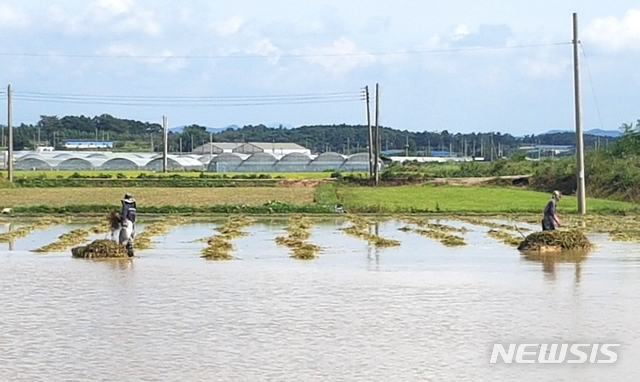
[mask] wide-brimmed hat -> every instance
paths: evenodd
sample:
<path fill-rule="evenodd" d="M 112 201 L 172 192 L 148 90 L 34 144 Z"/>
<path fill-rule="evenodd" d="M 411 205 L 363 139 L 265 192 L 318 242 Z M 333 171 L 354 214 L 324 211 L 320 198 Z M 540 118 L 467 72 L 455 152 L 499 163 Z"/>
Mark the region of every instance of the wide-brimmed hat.
<path fill-rule="evenodd" d="M 562 196 L 561 192 L 557 190 L 555 190 L 554 192 L 553 190 L 552 196 L 555 198 L 560 199 Z"/>
<path fill-rule="evenodd" d="M 131 194 L 127 193 L 121 201 L 125 203 L 133 203 L 136 201 L 133 198 L 133 196 Z"/>

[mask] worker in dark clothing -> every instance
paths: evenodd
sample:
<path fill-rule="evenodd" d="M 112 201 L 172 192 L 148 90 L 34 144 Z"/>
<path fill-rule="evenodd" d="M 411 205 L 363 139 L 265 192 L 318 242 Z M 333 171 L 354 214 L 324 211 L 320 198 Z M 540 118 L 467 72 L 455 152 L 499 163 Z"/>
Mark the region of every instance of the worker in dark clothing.
<path fill-rule="evenodd" d="M 135 234 L 136 206 L 136 202 L 133 198 L 131 194 L 126 193 L 123 199 L 121 200 L 122 206 L 120 217 L 123 228 L 120 233 L 120 240 L 121 244 L 126 243 L 126 247 L 129 254 L 129 256 L 133 256 L 133 241 Z M 128 221 L 131 226 L 129 230 L 123 224 Z"/>
<path fill-rule="evenodd" d="M 561 197 L 561 193 L 558 191 L 554 191 L 550 200 L 545 207 L 542 222 L 542 227 L 543 231 L 554 230 L 560 226 L 560 221 L 556 209 L 557 204 Z"/>

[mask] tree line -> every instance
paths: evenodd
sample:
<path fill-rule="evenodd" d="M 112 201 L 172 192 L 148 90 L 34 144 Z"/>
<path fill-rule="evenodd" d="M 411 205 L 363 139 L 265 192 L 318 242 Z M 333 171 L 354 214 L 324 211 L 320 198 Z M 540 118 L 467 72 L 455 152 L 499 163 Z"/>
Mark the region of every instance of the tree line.
<path fill-rule="evenodd" d="M 132 151 L 162 151 L 162 128 L 160 124 L 117 118 L 107 114 L 94 117 L 78 116 L 41 116 L 37 124 L 22 124 L 14 129 L 14 148 L 18 150 L 31 149 L 38 145 L 54 146 L 62 150 L 67 140 L 94 140 L 115 141 L 115 150 Z M 368 136 L 366 125 L 310 125 L 289 129 L 281 128 L 270 128 L 263 125 L 247 125 L 243 127 L 210 134 L 204 126 L 188 125 L 180 132 L 169 132 L 169 152 L 187 152 L 211 140 L 219 142 L 294 142 L 306 147 L 317 153 L 330 151 L 348 154 L 366 151 Z M 450 151 L 455 155 L 470 155 L 489 158 L 504 155 L 523 145 L 537 144 L 548 145 L 573 145 L 575 136 L 571 131 L 519 137 L 497 132 L 467 134 L 430 131 L 416 132 L 381 126 L 381 151 L 396 151 L 413 155 L 428 155 L 435 151 Z M 585 147 L 606 147 L 613 138 L 598 137 L 593 135 L 585 135 Z M 640 132 L 635 132 L 633 125 L 623 125 L 623 131 L 640 142 Z M 7 132 L 3 128 L 3 137 L 0 144 L 5 143 Z"/>

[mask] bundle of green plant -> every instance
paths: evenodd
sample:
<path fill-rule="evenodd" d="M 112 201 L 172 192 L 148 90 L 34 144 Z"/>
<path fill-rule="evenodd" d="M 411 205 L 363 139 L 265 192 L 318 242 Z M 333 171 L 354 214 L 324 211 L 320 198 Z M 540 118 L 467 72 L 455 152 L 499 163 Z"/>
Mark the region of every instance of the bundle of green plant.
<path fill-rule="evenodd" d="M 574 250 L 588 250 L 592 248 L 592 245 L 585 235 L 581 232 L 576 230 L 566 231 L 559 231 L 547 231 L 535 232 L 527 236 L 522 243 L 518 246 L 518 250 L 523 251 L 551 251 Z"/>
<path fill-rule="evenodd" d="M 115 230 L 120 228 L 120 216 L 119 212 L 114 210 L 115 211 L 112 211 L 108 214 L 107 219 L 109 226 L 111 230 Z"/>
<path fill-rule="evenodd" d="M 110 240 L 97 240 L 88 245 L 77 247 L 72 249 L 72 256 L 76 258 L 94 259 L 101 258 L 128 258 L 127 250 L 122 246 Z"/>
<path fill-rule="evenodd" d="M 502 242 L 507 245 L 516 247 L 519 246 L 522 241 L 522 237 L 517 237 L 508 232 L 502 230 L 494 229 L 490 229 L 487 234 L 491 237 Z"/>
<path fill-rule="evenodd" d="M 418 234 L 438 241 L 444 245 L 452 247 L 457 246 L 463 246 L 467 244 L 464 239 L 458 236 L 449 234 L 445 232 L 428 229 L 416 229 L 413 231 Z"/>

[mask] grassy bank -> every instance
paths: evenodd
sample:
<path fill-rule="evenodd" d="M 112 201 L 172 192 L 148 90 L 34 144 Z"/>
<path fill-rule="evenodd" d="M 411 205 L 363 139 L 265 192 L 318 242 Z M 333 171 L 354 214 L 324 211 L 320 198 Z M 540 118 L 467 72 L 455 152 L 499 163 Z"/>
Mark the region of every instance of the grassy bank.
<path fill-rule="evenodd" d="M 448 186 L 420 185 L 392 187 L 365 187 L 342 185 L 338 185 L 335 190 L 338 198 L 349 212 L 384 213 L 541 213 L 550 196 L 546 193 L 515 188 Z M 632 203 L 608 200 L 588 198 L 588 211 L 594 213 L 640 213 L 640 206 Z M 559 204 L 558 209 L 560 213 L 576 213 L 576 198 L 569 196 L 563 198 Z"/>
<path fill-rule="evenodd" d="M 46 205 L 50 207 L 60 207 L 72 205 L 117 205 L 126 191 L 133 194 L 141 208 L 167 206 L 181 206 L 202 207 L 216 205 L 245 205 L 258 206 L 274 200 L 285 203 L 296 205 L 304 205 L 314 203 L 314 188 L 255 188 L 251 187 L 223 188 L 210 189 L 204 188 L 92 188 L 84 187 L 82 188 L 10 188 L 0 189 L 0 207 L 25 207 Z"/>

